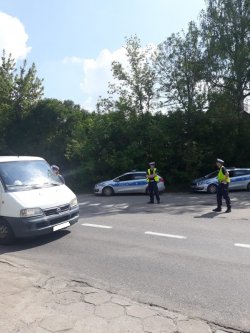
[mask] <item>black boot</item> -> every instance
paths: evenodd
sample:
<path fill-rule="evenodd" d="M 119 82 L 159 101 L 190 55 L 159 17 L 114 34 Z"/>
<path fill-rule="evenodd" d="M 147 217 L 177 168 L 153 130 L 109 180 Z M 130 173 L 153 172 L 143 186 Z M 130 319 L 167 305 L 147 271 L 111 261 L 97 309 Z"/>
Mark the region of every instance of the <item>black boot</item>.
<path fill-rule="evenodd" d="M 221 212 L 222 209 L 220 207 L 218 207 L 212 210 L 215 212 Z"/>
<path fill-rule="evenodd" d="M 231 207 L 228 207 L 226 211 L 224 212 L 226 213 L 230 213 L 231 211 Z"/>

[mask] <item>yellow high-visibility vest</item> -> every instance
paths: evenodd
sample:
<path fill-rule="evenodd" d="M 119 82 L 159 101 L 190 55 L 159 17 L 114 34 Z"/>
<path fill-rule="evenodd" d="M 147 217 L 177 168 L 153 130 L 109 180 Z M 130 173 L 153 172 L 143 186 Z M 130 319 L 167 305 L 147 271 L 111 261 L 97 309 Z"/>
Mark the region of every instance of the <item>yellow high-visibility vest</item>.
<path fill-rule="evenodd" d="M 159 176 L 157 174 L 157 170 L 155 167 L 153 170 L 154 175 L 155 174 L 156 174 L 154 178 L 154 181 L 159 182 Z M 151 169 L 148 169 L 147 171 L 147 175 L 151 175 Z M 148 182 L 153 179 L 149 179 L 147 176 L 147 180 Z"/>
<path fill-rule="evenodd" d="M 227 179 L 226 176 L 223 174 L 222 169 L 224 167 L 221 167 L 218 174 L 217 178 L 219 182 L 219 183 L 224 182 L 230 183 L 230 178 L 228 177 Z"/>

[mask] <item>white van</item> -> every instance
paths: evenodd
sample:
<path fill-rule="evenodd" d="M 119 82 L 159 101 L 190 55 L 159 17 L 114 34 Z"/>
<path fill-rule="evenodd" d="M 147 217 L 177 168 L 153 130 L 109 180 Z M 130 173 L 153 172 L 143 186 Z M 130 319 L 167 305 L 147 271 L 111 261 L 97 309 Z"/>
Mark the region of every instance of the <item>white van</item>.
<path fill-rule="evenodd" d="M 54 232 L 58 230 L 66 228 L 78 221 L 79 215 L 79 208 L 76 196 L 66 185 L 62 184 L 60 180 L 53 172 L 50 166 L 43 158 L 26 156 L 0 156 L 0 244 L 8 244 L 12 242 L 15 237 L 25 237 L 36 236 Z"/>

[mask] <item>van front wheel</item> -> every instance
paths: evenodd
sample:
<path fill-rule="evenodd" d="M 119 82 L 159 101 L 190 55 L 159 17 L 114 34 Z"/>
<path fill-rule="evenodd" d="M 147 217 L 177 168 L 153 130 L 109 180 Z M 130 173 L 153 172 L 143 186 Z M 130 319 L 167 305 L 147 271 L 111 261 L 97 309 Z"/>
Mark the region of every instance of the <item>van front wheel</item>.
<path fill-rule="evenodd" d="M 2 219 L 0 219 L 0 244 L 3 245 L 9 245 L 13 243 L 14 239 L 15 239 L 14 234 L 11 228 L 7 222 Z"/>

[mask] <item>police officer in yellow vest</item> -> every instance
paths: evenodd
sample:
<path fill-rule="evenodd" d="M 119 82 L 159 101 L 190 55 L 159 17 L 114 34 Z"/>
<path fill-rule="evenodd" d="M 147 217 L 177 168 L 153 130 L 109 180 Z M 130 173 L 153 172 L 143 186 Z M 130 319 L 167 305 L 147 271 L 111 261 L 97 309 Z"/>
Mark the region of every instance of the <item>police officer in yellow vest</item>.
<path fill-rule="evenodd" d="M 212 211 L 219 212 L 223 209 L 221 209 L 222 205 L 222 197 L 226 200 L 227 209 L 224 213 L 230 213 L 231 211 L 231 203 L 228 192 L 228 189 L 230 181 L 229 174 L 224 165 L 224 161 L 220 159 L 217 159 L 216 163 L 219 170 L 217 177 L 218 181 L 217 194 L 217 208 Z"/>
<path fill-rule="evenodd" d="M 159 192 L 157 184 L 159 181 L 159 177 L 157 173 L 157 169 L 155 167 L 155 162 L 150 162 L 149 164 L 149 168 L 147 171 L 146 176 L 148 184 L 148 187 L 150 199 L 149 204 L 153 204 L 154 202 L 154 196 L 155 194 L 156 198 L 158 204 L 160 203 L 160 199 Z"/>

